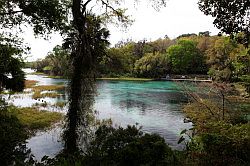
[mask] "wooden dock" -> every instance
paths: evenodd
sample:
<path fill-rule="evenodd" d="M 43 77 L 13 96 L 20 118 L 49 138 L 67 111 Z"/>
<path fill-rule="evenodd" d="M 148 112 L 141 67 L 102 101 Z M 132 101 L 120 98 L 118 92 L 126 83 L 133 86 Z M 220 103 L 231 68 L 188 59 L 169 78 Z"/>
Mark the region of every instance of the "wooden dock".
<path fill-rule="evenodd" d="M 191 82 L 207 82 L 212 83 L 213 81 L 209 79 L 205 80 L 195 79 L 188 79 L 184 78 L 178 79 L 164 78 L 159 79 L 165 81 L 169 81 L 184 82 L 184 81 Z"/>

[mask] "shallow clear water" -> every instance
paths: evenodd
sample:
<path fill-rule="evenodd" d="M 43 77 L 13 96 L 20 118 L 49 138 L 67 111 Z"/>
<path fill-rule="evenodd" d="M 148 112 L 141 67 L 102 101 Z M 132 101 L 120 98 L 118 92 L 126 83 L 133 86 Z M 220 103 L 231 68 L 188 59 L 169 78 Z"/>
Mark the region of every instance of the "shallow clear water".
<path fill-rule="evenodd" d="M 95 108 L 99 113 L 98 117 L 102 119 L 111 118 L 114 124 L 125 127 L 129 124 L 135 124 L 137 123 L 144 128 L 142 128 L 143 131 L 153 133 L 157 133 L 164 137 L 167 143 L 169 143 L 171 147 L 178 149 L 183 146 L 177 144 L 179 137 L 179 133 L 184 129 L 191 128 L 191 124 L 183 123 L 184 116 L 181 110 L 182 104 L 186 102 L 187 98 L 181 93 L 179 88 L 176 83 L 172 82 L 160 81 L 140 82 L 128 81 L 99 81 L 97 85 L 98 87 L 98 95 L 95 102 Z"/>
<path fill-rule="evenodd" d="M 111 118 L 114 125 L 125 127 L 130 124 L 131 125 L 139 124 L 142 128 L 143 131 L 151 133 L 157 133 L 164 137 L 167 143 L 174 149 L 181 149 L 185 146 L 177 144 L 180 135 L 179 135 L 182 130 L 191 128 L 191 123 L 183 123 L 184 115 L 181 110 L 183 103 L 187 102 L 187 99 L 175 82 L 159 81 L 97 81 L 97 95 L 95 99 L 94 109 L 98 112 L 97 117 L 100 119 L 106 119 Z M 60 151 L 63 147 L 60 136 L 60 128 L 56 128 L 50 131 L 38 133 L 28 141 L 27 145 L 38 160 L 44 155 L 53 156 Z M 62 95 L 58 98 L 45 98 L 38 101 L 38 100 L 31 99 L 31 94 L 24 94 L 10 97 L 9 101 L 14 104 L 20 106 L 32 106 L 33 104 L 46 101 L 48 103 L 53 104 L 59 101 L 66 101 L 67 99 L 65 92 L 60 92 Z M 25 79 L 32 80 L 37 80 L 39 85 L 67 84 L 67 80 L 61 79 L 54 79 L 39 75 L 27 75 Z M 50 108 L 49 111 L 57 111 L 57 109 Z M 62 111 L 66 112 L 67 108 L 64 108 Z"/>

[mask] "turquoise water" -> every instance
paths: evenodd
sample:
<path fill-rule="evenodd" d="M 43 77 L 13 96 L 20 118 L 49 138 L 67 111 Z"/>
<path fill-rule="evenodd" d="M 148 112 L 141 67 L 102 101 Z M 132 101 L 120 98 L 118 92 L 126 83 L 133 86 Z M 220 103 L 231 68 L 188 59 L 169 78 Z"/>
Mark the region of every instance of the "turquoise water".
<path fill-rule="evenodd" d="M 102 119 L 107 119 L 111 118 L 114 126 L 120 126 L 125 127 L 128 125 L 135 125 L 142 126 L 142 131 L 150 133 L 157 133 L 164 137 L 167 143 L 174 149 L 181 149 L 185 146 L 177 144 L 181 131 L 192 127 L 192 123 L 183 123 L 184 115 L 181 110 L 183 105 L 187 102 L 187 98 L 181 91 L 181 89 L 178 84 L 174 82 L 160 81 L 99 81 L 96 83 L 97 87 L 97 94 L 95 98 L 94 108 L 97 113 L 97 118 Z M 61 141 L 61 128 L 58 127 L 49 131 L 36 133 L 36 135 L 27 141 L 27 145 L 31 150 L 37 159 L 41 159 L 42 156 L 47 155 L 52 157 L 63 148 Z M 67 110 L 67 107 L 60 110 L 57 108 L 52 108 L 51 105 L 59 101 L 67 101 L 67 93 L 60 91 L 61 96 L 58 98 L 46 98 L 38 100 L 31 99 L 32 94 L 21 94 L 15 95 L 9 98 L 9 101 L 15 105 L 22 107 L 26 107 L 31 106 L 36 103 L 41 103 L 46 101 L 48 104 L 47 110 L 54 111 L 60 111 L 66 114 Z M 54 79 L 39 75 L 28 75 L 25 77 L 29 80 L 37 80 L 39 85 L 67 84 L 67 80 L 61 79 Z"/>
<path fill-rule="evenodd" d="M 141 82 L 137 81 L 99 81 L 97 84 L 98 94 L 96 98 L 95 105 L 95 109 L 99 112 L 98 117 L 101 119 L 111 118 L 115 126 L 120 126 L 125 127 L 129 124 L 137 124 L 142 127 L 143 131 L 151 133 L 157 133 L 164 137 L 167 143 L 172 147 L 176 149 L 182 148 L 183 146 L 177 144 L 180 135 L 179 135 L 182 130 L 191 128 L 191 123 L 183 123 L 184 115 L 181 109 L 183 104 L 187 102 L 186 96 L 181 92 L 180 88 L 177 84 L 173 82 L 159 81 Z"/>

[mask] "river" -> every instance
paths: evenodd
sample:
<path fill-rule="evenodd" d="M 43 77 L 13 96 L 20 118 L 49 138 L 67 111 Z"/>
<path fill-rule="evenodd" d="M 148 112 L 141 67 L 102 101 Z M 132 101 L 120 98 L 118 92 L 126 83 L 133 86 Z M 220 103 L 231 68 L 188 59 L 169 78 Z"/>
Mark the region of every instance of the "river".
<path fill-rule="evenodd" d="M 185 146 L 177 144 L 181 131 L 192 127 L 192 123 L 184 123 L 184 113 L 181 111 L 183 104 L 187 102 L 187 97 L 182 93 L 178 84 L 174 82 L 162 81 L 97 81 L 97 93 L 95 100 L 94 108 L 97 113 L 97 118 L 102 119 L 106 119 L 111 118 L 114 126 L 119 126 L 126 127 L 128 124 L 133 125 L 137 124 L 142 127 L 142 131 L 150 133 L 157 133 L 165 138 L 166 142 L 174 149 L 181 149 Z M 27 141 L 27 147 L 30 148 L 36 159 L 40 160 L 42 156 L 47 155 L 52 157 L 58 153 L 63 147 L 60 136 L 62 131 L 60 126 L 57 126 L 48 131 L 39 132 Z M 33 104 L 46 101 L 47 103 L 52 104 L 59 101 L 67 101 L 67 92 L 58 92 L 62 95 L 57 98 L 45 98 L 38 101 L 31 98 L 31 94 L 27 93 L 23 94 L 12 95 L 8 100 L 9 102 L 21 107 L 28 107 L 33 105 Z M 38 85 L 44 85 L 67 84 L 67 80 L 63 79 L 55 79 L 40 75 L 35 75 L 29 74 L 32 70 L 25 70 L 27 74 L 26 77 L 27 80 L 36 80 Z M 66 114 L 67 107 L 60 109 L 47 107 L 47 109 L 51 111 L 60 111 Z"/>

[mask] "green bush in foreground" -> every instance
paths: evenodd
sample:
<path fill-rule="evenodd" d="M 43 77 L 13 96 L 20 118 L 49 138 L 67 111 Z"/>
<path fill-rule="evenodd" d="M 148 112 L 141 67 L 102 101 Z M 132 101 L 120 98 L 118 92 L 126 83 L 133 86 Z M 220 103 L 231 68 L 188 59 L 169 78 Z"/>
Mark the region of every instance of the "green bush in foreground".
<path fill-rule="evenodd" d="M 197 165 L 220 165 L 225 166 L 229 165 L 233 166 L 244 165 L 249 165 L 250 161 L 249 159 L 250 153 L 250 124 L 246 119 L 242 119 L 241 116 L 240 110 L 227 110 L 224 119 L 221 118 L 222 109 L 215 103 L 211 101 L 202 104 L 198 102 L 187 105 L 184 110 L 188 117 L 192 120 L 195 125 L 193 130 L 194 130 L 195 135 L 187 145 L 187 152 L 188 156 L 186 162 Z M 232 112 L 239 112 L 236 114 L 232 114 Z M 203 105 L 206 104 L 206 107 Z"/>
<path fill-rule="evenodd" d="M 166 144 L 164 139 L 158 135 L 154 134 L 144 134 L 134 126 L 129 126 L 125 129 L 121 128 L 116 129 L 110 126 L 101 126 L 95 133 L 96 138 L 91 144 L 87 152 L 87 156 L 85 158 L 86 163 L 89 165 L 151 165 L 164 165 L 174 163 L 174 154 L 170 147 Z"/>
<path fill-rule="evenodd" d="M 24 161 L 27 157 L 28 152 L 24 145 L 25 141 L 28 137 L 27 132 L 25 131 L 23 126 L 19 120 L 13 115 L 8 112 L 7 107 L 4 102 L 3 103 L 0 99 L 0 150 L 0 161 L 1 165 L 12 165 L 15 160 L 19 161 L 22 160 Z"/>
<path fill-rule="evenodd" d="M 178 165 L 174 152 L 171 149 L 165 142 L 163 138 L 156 134 L 144 134 L 135 126 L 129 126 L 125 129 L 120 127 L 116 129 L 111 126 L 104 125 L 99 127 L 95 134 L 95 138 L 90 144 L 84 154 L 77 153 L 68 155 L 64 154 L 59 155 L 57 158 L 51 159 L 44 157 L 43 162 L 37 165 L 77 165 L 100 166 L 136 166 L 145 165 L 149 166 L 174 165 Z"/>

